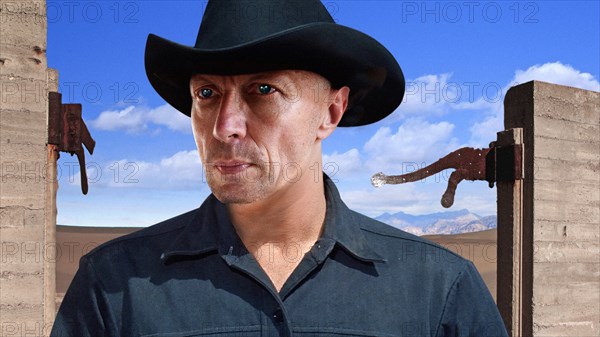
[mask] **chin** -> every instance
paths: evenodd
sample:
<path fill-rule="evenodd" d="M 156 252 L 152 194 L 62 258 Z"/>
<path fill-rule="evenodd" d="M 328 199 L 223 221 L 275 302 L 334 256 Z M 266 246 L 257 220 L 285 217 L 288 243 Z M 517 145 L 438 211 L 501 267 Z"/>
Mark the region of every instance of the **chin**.
<path fill-rule="evenodd" d="M 232 204 L 250 204 L 257 200 L 255 199 L 249 198 L 242 196 L 226 195 L 222 195 L 213 193 L 218 200 L 222 203 L 231 205 Z"/>
<path fill-rule="evenodd" d="M 265 186 L 259 183 L 238 182 L 232 183 L 212 183 L 209 181 L 209 186 L 213 194 L 218 200 L 224 204 L 249 204 L 262 199 L 265 195 Z"/>

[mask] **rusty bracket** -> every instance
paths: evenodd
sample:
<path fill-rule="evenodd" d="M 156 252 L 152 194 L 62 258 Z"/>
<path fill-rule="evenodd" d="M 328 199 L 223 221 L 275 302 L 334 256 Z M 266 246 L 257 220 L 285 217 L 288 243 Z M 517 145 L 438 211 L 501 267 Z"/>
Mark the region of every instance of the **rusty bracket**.
<path fill-rule="evenodd" d="M 95 146 L 95 142 L 92 138 L 82 118 L 82 108 L 81 104 L 62 104 L 62 94 L 56 92 L 49 92 L 49 114 L 48 137 L 48 143 L 56 145 L 59 151 L 77 155 L 80 168 L 81 184 L 82 191 L 84 195 L 88 193 L 88 185 L 83 146 L 85 146 L 90 154 L 92 154 Z"/>
<path fill-rule="evenodd" d="M 477 149 L 466 147 L 454 151 L 430 165 L 413 172 L 401 175 L 388 176 L 381 172 L 372 176 L 371 182 L 376 188 L 386 184 L 402 184 L 421 180 L 447 169 L 456 169 L 450 175 L 447 188 L 441 199 L 442 206 L 448 208 L 453 205 L 455 193 L 458 184 L 464 180 L 484 180 L 488 182 L 491 189 L 497 181 L 508 182 L 522 179 L 522 145 L 496 146 L 496 142 L 491 142 L 489 148 Z"/>

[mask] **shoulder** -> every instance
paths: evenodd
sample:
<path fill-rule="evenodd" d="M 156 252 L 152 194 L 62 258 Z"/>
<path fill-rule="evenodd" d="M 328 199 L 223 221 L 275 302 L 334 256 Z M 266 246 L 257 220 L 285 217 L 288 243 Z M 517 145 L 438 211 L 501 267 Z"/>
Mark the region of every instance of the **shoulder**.
<path fill-rule="evenodd" d="M 454 255 L 458 255 L 441 246 L 438 244 L 431 241 L 407 232 L 374 219 L 354 211 L 350 211 L 353 218 L 358 224 L 361 229 L 369 239 L 376 240 L 384 240 L 392 244 L 413 243 L 419 245 L 432 247 L 432 249 L 439 249 Z"/>
<path fill-rule="evenodd" d="M 368 247 L 372 251 L 381 257 L 381 261 L 374 264 L 378 277 L 374 280 L 379 288 L 402 289 L 398 292 L 407 296 L 417 296 L 429 303 L 445 303 L 452 289 L 467 282 L 471 282 L 477 286 L 480 291 L 486 292 L 485 286 L 479 278 L 473 263 L 452 251 L 436 243 L 406 232 L 353 211 L 349 211 L 349 217 L 359 229 L 360 233 L 357 233 Z"/>
<path fill-rule="evenodd" d="M 367 243 L 371 248 L 388 261 L 400 262 L 404 265 L 413 265 L 420 268 L 443 270 L 459 272 L 465 268 L 471 262 L 456 253 L 436 243 L 409 233 L 356 212 L 351 211 L 353 217 L 360 228 Z"/>
<path fill-rule="evenodd" d="M 186 226 L 196 217 L 199 210 L 195 209 L 158 223 L 123 236 L 108 241 L 96 247 L 84 255 L 84 259 L 94 263 L 106 262 L 111 263 L 116 263 L 125 258 L 133 259 L 138 257 L 141 258 L 150 255 L 160 255 L 160 252 L 182 232 Z"/>

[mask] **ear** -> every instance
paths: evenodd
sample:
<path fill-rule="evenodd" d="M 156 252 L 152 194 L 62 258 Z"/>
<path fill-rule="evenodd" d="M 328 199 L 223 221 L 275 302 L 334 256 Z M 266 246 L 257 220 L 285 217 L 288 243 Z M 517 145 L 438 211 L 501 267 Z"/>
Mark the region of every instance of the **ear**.
<path fill-rule="evenodd" d="M 341 120 L 346 109 L 348 104 L 348 100 L 350 88 L 346 86 L 339 89 L 331 89 L 331 95 L 329 101 L 328 113 L 324 117 L 320 126 L 317 132 L 317 138 L 322 140 L 328 137 L 335 129 Z"/>

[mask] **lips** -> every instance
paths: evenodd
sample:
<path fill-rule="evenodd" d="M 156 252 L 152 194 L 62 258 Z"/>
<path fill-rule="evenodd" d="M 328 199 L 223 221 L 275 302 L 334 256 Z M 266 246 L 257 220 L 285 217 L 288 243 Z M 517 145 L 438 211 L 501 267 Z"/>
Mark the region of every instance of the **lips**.
<path fill-rule="evenodd" d="M 234 161 L 218 161 L 213 163 L 212 166 L 216 168 L 220 173 L 225 175 L 236 174 L 242 172 L 251 166 L 253 164 L 243 161 L 232 160 Z"/>

